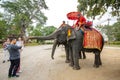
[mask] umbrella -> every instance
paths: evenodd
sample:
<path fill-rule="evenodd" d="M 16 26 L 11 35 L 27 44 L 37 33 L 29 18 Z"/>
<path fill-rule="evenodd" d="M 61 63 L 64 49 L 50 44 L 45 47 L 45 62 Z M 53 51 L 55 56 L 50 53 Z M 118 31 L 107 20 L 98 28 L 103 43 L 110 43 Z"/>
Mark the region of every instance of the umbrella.
<path fill-rule="evenodd" d="M 67 18 L 71 20 L 77 20 L 79 15 L 81 15 L 81 13 L 79 12 L 70 12 L 67 14 Z"/>

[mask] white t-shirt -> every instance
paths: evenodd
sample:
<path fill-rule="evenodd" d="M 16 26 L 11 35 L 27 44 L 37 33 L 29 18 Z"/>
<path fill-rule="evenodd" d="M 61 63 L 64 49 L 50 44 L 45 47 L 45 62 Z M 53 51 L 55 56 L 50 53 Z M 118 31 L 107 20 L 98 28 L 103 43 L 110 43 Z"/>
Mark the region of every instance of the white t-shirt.
<path fill-rule="evenodd" d="M 18 46 L 22 46 L 22 50 L 24 47 L 23 41 L 17 41 L 16 44 Z"/>

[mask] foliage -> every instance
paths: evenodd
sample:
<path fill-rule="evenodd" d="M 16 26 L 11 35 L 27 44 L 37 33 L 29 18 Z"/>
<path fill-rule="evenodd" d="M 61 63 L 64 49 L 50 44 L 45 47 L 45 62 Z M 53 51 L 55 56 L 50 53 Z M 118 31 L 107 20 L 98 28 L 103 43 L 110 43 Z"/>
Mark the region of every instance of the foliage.
<path fill-rule="evenodd" d="M 32 27 L 32 26 L 28 28 L 28 32 L 29 34 L 27 35 L 32 36 L 45 36 L 50 34 L 53 33 L 53 30 L 54 32 L 56 28 L 53 26 L 49 26 L 43 27 L 45 26 L 39 24 L 35 27 Z"/>
<path fill-rule="evenodd" d="M 56 29 L 54 26 L 46 26 L 46 27 L 40 24 L 39 23 L 36 27 L 32 27 L 32 26 L 27 29 L 29 37 L 30 36 L 46 36 L 54 32 Z M 37 40 L 37 43 L 44 43 L 44 40 Z"/>
<path fill-rule="evenodd" d="M 28 28 L 28 35 L 31 36 L 42 36 L 42 30 L 43 26 L 42 25 L 38 25 L 35 27 L 32 26 Z"/>
<path fill-rule="evenodd" d="M 6 21 L 2 20 L 0 20 L 0 39 L 4 39 L 6 35 L 7 35 L 5 31 L 7 30 L 7 28 Z"/>
<path fill-rule="evenodd" d="M 0 50 L 2 48 L 2 44 L 0 44 Z"/>
<path fill-rule="evenodd" d="M 106 34 L 110 42 L 111 41 L 120 41 L 120 34 L 119 36 L 120 32 L 120 21 L 116 22 L 115 24 L 111 25 L 100 26 L 96 26 L 96 28 L 98 28 L 101 32 Z"/>
<path fill-rule="evenodd" d="M 109 44 L 114 45 L 120 45 L 120 41 L 113 41 L 109 42 Z"/>
<path fill-rule="evenodd" d="M 8 25 L 6 21 L 4 20 L 0 20 L 0 39 L 4 39 L 8 37 L 9 36 L 14 34 L 15 35 L 19 35 L 20 33 L 20 31 L 18 27 L 12 25 Z"/>
<path fill-rule="evenodd" d="M 4 1 L 0 4 L 3 9 L 4 9 L 3 17 L 7 22 L 8 24 L 13 26 L 20 31 L 21 34 L 22 32 L 25 37 L 26 28 L 28 28 L 33 22 L 33 20 L 40 23 L 41 24 L 45 24 L 45 23 L 47 19 L 48 18 L 43 15 L 45 14 L 41 12 L 43 11 L 41 10 L 46 9 L 48 8 L 44 0 L 12 0 L 8 1 L 10 0 L 6 0 Z"/>
<path fill-rule="evenodd" d="M 78 10 L 78 11 L 82 12 L 82 13 L 87 15 L 87 17 L 92 17 L 94 20 L 95 16 L 100 15 L 102 16 L 108 9 L 110 6 L 112 10 L 111 14 L 114 16 L 117 16 L 115 15 L 119 16 L 120 14 L 120 1 L 118 0 L 78 0 L 79 5 L 77 6 Z"/>
<path fill-rule="evenodd" d="M 118 22 L 114 24 L 113 27 L 113 32 L 112 32 L 114 35 L 116 41 L 120 41 L 120 22 Z"/>
<path fill-rule="evenodd" d="M 54 32 L 56 29 L 54 26 L 46 26 L 48 27 L 44 27 L 43 30 L 43 35 L 46 36 Z"/>

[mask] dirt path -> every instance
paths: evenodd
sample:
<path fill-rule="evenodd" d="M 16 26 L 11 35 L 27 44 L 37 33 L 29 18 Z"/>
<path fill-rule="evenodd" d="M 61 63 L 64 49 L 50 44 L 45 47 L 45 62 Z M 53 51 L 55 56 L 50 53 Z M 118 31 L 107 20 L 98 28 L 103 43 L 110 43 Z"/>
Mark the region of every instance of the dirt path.
<path fill-rule="evenodd" d="M 99 68 L 97 68 L 97 69 L 93 67 L 94 55 L 90 53 L 86 53 L 87 59 L 83 60 L 80 60 L 80 62 L 81 70 L 73 70 L 69 65 L 65 63 L 64 48 L 61 47 L 57 48 L 54 61 L 53 59 L 52 61 L 51 57 L 51 51 L 52 45 L 40 45 L 42 46 L 29 47 L 25 47 L 25 48 L 21 56 L 22 58 L 22 64 L 21 62 L 22 69 L 22 73 L 20 73 L 20 77 L 18 78 L 14 78 L 8 79 L 7 75 L 8 75 L 9 62 L 7 62 L 3 64 L 2 61 L 2 56 L 3 56 L 1 52 L 0 53 L 0 80 L 120 80 L 120 49 L 118 48 L 105 47 L 102 52 L 101 57 L 102 55 L 102 59 L 103 65 Z"/>

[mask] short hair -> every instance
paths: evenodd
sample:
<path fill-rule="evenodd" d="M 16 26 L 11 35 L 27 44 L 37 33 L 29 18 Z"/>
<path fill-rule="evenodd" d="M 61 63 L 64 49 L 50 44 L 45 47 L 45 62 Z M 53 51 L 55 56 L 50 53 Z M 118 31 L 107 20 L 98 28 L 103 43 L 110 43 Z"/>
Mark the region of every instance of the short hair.
<path fill-rule="evenodd" d="M 65 23 L 65 21 L 62 22 Z"/>
<path fill-rule="evenodd" d="M 14 40 L 16 40 L 16 38 L 11 38 L 10 41 L 11 42 Z"/>

